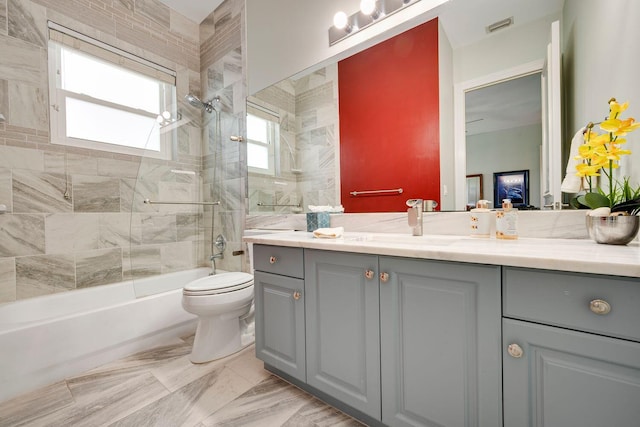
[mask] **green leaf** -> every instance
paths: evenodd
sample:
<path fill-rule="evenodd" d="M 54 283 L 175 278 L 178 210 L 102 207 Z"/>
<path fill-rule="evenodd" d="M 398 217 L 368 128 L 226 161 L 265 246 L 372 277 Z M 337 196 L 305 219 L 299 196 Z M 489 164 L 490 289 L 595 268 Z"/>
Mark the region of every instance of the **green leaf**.
<path fill-rule="evenodd" d="M 570 199 L 569 203 L 572 208 L 577 209 L 583 209 L 587 208 L 587 206 L 582 204 L 578 199 L 579 199 L 579 197 L 575 197 L 571 199 Z"/>
<path fill-rule="evenodd" d="M 610 203 L 609 199 L 605 196 L 601 194 L 592 192 L 584 194 L 584 201 L 579 199 L 580 203 L 582 203 L 589 207 L 589 208 L 594 209 L 601 207 L 609 207 Z"/>

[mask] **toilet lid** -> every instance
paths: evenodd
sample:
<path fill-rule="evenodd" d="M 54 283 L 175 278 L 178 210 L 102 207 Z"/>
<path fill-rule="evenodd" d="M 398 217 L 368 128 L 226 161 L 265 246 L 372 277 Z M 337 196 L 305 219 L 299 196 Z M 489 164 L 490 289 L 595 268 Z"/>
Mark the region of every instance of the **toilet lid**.
<path fill-rule="evenodd" d="M 183 289 L 183 295 L 211 295 L 236 291 L 246 288 L 253 285 L 253 275 L 241 272 L 227 272 L 201 278 L 188 283 Z"/>

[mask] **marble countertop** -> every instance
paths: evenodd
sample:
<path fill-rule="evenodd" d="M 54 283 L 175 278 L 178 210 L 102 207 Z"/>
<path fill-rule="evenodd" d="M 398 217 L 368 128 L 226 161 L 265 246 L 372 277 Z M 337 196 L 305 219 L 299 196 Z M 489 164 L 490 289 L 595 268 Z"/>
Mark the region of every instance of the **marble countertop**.
<path fill-rule="evenodd" d="M 516 240 L 501 240 L 461 236 L 435 235 L 413 236 L 407 234 L 381 233 L 345 232 L 342 238 L 334 239 L 324 239 L 314 238 L 312 233 L 298 231 L 282 233 L 255 235 L 243 238 L 244 242 L 272 245 L 405 257 L 532 268 L 634 277 L 640 277 L 640 243 L 635 241 L 626 246 L 604 245 L 584 239 L 520 238 Z"/>

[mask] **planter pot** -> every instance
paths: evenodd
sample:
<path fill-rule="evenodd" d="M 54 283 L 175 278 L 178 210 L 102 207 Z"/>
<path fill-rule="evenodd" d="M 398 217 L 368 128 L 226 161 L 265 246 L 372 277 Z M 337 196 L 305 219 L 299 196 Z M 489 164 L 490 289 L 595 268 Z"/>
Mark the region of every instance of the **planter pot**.
<path fill-rule="evenodd" d="M 615 216 L 595 217 L 588 215 L 586 217 L 586 224 L 588 232 L 590 238 L 598 243 L 620 245 L 625 245 L 632 241 L 637 235 L 640 225 L 640 216 Z"/>

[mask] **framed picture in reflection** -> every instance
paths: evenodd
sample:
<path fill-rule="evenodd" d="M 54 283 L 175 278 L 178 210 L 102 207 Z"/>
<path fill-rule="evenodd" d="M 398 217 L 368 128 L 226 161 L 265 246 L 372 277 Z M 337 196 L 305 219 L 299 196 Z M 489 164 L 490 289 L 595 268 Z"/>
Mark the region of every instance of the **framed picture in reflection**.
<path fill-rule="evenodd" d="M 503 199 L 511 199 L 513 207 L 523 207 L 529 205 L 529 170 L 518 170 L 520 171 L 499 172 L 493 173 L 494 195 L 494 207 L 497 208 L 501 207 Z"/>

